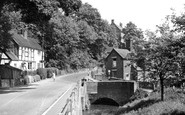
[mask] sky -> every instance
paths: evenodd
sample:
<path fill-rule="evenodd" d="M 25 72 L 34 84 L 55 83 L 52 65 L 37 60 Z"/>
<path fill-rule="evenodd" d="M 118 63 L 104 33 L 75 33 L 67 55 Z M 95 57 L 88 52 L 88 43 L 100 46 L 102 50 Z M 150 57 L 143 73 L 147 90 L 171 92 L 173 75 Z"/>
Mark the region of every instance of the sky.
<path fill-rule="evenodd" d="M 144 31 L 147 29 L 151 30 L 155 30 L 156 29 L 156 25 L 161 25 L 164 20 L 166 15 L 168 15 L 172 14 L 171 8 L 175 9 L 175 14 L 176 12 L 178 16 L 179 15 L 184 11 L 185 12 L 184 6 L 185 2 L 185 0 L 82 0 L 83 3 L 88 3 L 98 10 L 101 15 L 102 19 L 104 19 L 108 21 L 110 23 L 113 18 L 114 20 L 114 21 L 118 26 L 121 22 L 122 23 L 124 27 L 127 23 L 131 21 L 132 22 L 139 28 L 140 28 Z"/>

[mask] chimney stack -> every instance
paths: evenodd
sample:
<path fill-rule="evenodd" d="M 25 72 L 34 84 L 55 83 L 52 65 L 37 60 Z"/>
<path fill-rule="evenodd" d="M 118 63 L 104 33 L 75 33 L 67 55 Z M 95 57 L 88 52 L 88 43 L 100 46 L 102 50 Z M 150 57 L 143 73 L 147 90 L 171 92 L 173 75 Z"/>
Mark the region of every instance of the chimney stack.
<path fill-rule="evenodd" d="M 120 27 L 122 27 L 122 23 L 120 23 Z"/>
<path fill-rule="evenodd" d="M 28 35 L 27 29 L 25 29 L 23 35 L 23 36 L 26 40 Z"/>
<path fill-rule="evenodd" d="M 112 18 L 111 23 L 114 24 L 114 19 L 113 20 Z"/>

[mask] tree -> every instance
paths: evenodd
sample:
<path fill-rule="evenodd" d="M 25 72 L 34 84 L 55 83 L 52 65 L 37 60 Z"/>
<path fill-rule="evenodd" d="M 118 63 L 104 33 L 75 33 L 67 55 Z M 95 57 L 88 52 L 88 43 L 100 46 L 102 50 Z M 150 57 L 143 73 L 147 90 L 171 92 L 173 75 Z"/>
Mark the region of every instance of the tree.
<path fill-rule="evenodd" d="M 0 20 L 0 49 L 1 51 L 5 51 L 11 47 L 10 42 L 12 38 L 11 34 L 9 32 L 11 29 L 11 25 L 7 19 L 8 19 L 8 17 L 4 15 L 1 15 Z"/>
<path fill-rule="evenodd" d="M 99 31 L 98 27 L 99 29 L 99 25 L 101 21 L 101 16 L 97 9 L 92 7 L 92 6 L 86 3 L 84 4 L 83 4 L 77 13 L 77 20 L 82 20 L 87 22 L 89 26 L 93 27 L 96 33 L 97 32 Z"/>
<path fill-rule="evenodd" d="M 5 7 L 1 8 L 0 17 L 0 31 L 1 29 L 0 34 L 0 49 L 1 51 L 5 51 L 9 49 L 11 47 L 11 43 L 12 37 L 10 32 L 11 30 L 16 28 L 20 23 L 19 22 L 21 16 L 19 12 L 8 11 L 10 10 L 9 7 L 10 6 L 3 6 Z"/>
<path fill-rule="evenodd" d="M 180 46 L 180 43 L 177 47 L 177 40 L 172 31 L 170 31 L 169 25 L 163 24 L 159 26 L 158 27 L 157 33 L 158 31 L 160 35 L 157 36 L 156 33 L 150 32 L 148 30 L 147 34 L 149 38 L 148 39 L 147 43 L 145 43 L 142 54 L 144 58 L 143 57 L 144 65 L 145 69 L 150 72 L 153 76 L 150 76 L 151 79 L 158 80 L 160 81 L 161 93 L 161 100 L 164 100 L 164 80 L 169 77 L 170 74 L 174 76 L 175 76 L 177 72 L 178 74 L 181 67 L 180 65 L 179 67 L 179 59 L 181 58 L 182 60 L 182 57 L 179 57 L 177 56 L 181 53 L 176 53 L 179 52 L 178 46 Z"/>
<path fill-rule="evenodd" d="M 70 57 L 71 54 L 75 52 L 74 51 L 78 45 L 79 38 L 78 33 L 78 27 L 76 23 L 69 17 L 66 17 L 62 15 L 59 15 L 55 17 L 50 21 L 50 25 L 48 31 L 47 39 L 45 39 L 45 43 L 46 55 L 46 61 L 53 60 L 59 61 L 58 62 L 57 66 L 56 64 L 55 66 L 62 69 L 66 69 L 70 64 L 70 61 L 68 57 Z"/>
<path fill-rule="evenodd" d="M 100 60 L 102 61 L 105 56 L 105 50 L 107 46 L 117 46 L 117 42 L 116 33 L 115 29 L 110 26 L 107 21 L 101 19 L 101 16 L 97 9 L 92 7 L 92 6 L 86 3 L 82 5 L 82 6 L 77 13 L 76 18 L 77 21 L 82 20 L 86 22 L 92 29 L 93 33 L 95 33 L 93 37 L 94 37 L 94 43 L 93 41 L 90 45 L 89 43 L 89 49 L 90 49 L 89 53 L 93 59 L 100 61 Z"/>
<path fill-rule="evenodd" d="M 137 27 L 133 22 L 130 22 L 126 24 L 125 28 L 123 28 L 124 38 L 125 40 L 130 39 L 132 43 L 133 49 L 136 53 L 140 51 L 138 50 L 141 50 L 143 42 L 144 42 L 144 38 L 142 30 L 138 28 Z"/>
<path fill-rule="evenodd" d="M 83 21 L 81 21 L 81 20 L 77 22 L 79 29 L 79 44 L 78 42 L 79 49 L 89 51 L 90 49 L 89 50 L 89 45 L 94 43 L 97 37 L 97 35 L 94 30 L 91 26 L 89 26 L 87 22 Z"/>
<path fill-rule="evenodd" d="M 76 16 L 76 12 L 78 12 L 81 7 L 82 3 L 81 0 L 58 0 L 59 4 L 60 3 L 59 7 L 61 7 L 65 14 L 67 16 L 75 14 Z"/>

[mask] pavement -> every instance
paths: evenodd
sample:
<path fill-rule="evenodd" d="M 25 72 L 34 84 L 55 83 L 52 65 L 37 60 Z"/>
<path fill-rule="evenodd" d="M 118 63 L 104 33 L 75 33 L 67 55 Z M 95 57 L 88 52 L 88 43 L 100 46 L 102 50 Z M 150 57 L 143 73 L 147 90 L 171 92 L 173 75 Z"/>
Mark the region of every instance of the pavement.
<path fill-rule="evenodd" d="M 54 82 L 53 79 L 48 79 L 33 83 L 29 85 L 17 87 L 15 87 L 7 89 L 0 89 L 0 115 L 41 115 L 47 111 L 53 103 L 55 103 L 58 98 L 66 98 L 65 95 L 65 92 L 71 88 L 77 81 L 87 76 L 87 71 L 82 72 L 64 75 L 56 77 L 56 79 Z M 65 97 L 62 97 L 60 96 L 64 96 Z"/>

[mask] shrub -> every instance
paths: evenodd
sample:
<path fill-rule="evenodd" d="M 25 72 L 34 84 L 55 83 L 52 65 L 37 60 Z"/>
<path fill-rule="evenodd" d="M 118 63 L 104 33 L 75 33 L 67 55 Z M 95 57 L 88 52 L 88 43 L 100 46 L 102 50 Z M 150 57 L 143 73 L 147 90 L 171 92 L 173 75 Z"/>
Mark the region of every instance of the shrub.
<path fill-rule="evenodd" d="M 37 71 L 38 76 L 39 75 L 41 79 L 43 79 L 47 78 L 47 69 L 45 68 L 38 68 Z"/>
<path fill-rule="evenodd" d="M 40 81 L 41 80 L 39 75 L 35 75 L 34 77 L 33 75 L 34 82 Z"/>
<path fill-rule="evenodd" d="M 148 92 L 141 89 L 137 89 L 134 94 L 129 100 L 129 102 L 140 99 L 142 99 L 148 96 L 149 95 Z"/>
<path fill-rule="evenodd" d="M 33 76 L 37 74 L 37 71 L 27 71 L 27 75 L 29 75 Z"/>
<path fill-rule="evenodd" d="M 34 81 L 33 77 L 29 75 L 27 75 L 24 77 L 26 84 L 33 83 Z"/>
<path fill-rule="evenodd" d="M 51 78 L 53 74 L 52 75 L 53 72 L 57 73 L 51 68 L 47 68 L 47 78 Z"/>
<path fill-rule="evenodd" d="M 49 68 L 41 68 L 37 69 L 37 73 L 40 77 L 41 79 L 50 78 L 52 77 L 52 73 L 55 72 L 56 76 L 65 74 L 67 72 L 64 70 L 59 70 L 56 68 L 53 67 Z"/>
<path fill-rule="evenodd" d="M 52 67 L 53 68 L 46 68 L 47 70 L 47 78 L 51 78 L 52 77 L 52 73 L 55 72 L 56 77 L 58 75 L 60 75 L 58 71 L 60 71 L 56 68 Z"/>
<path fill-rule="evenodd" d="M 139 82 L 139 88 L 150 89 L 154 89 L 154 84 L 151 82 L 143 82 L 139 81 L 138 84 Z"/>
<path fill-rule="evenodd" d="M 59 75 L 63 75 L 67 73 L 65 70 L 59 70 Z"/>
<path fill-rule="evenodd" d="M 27 75 L 24 77 L 25 83 L 26 84 L 27 84 L 39 81 L 41 80 L 39 75 L 33 75 L 35 76 Z"/>

